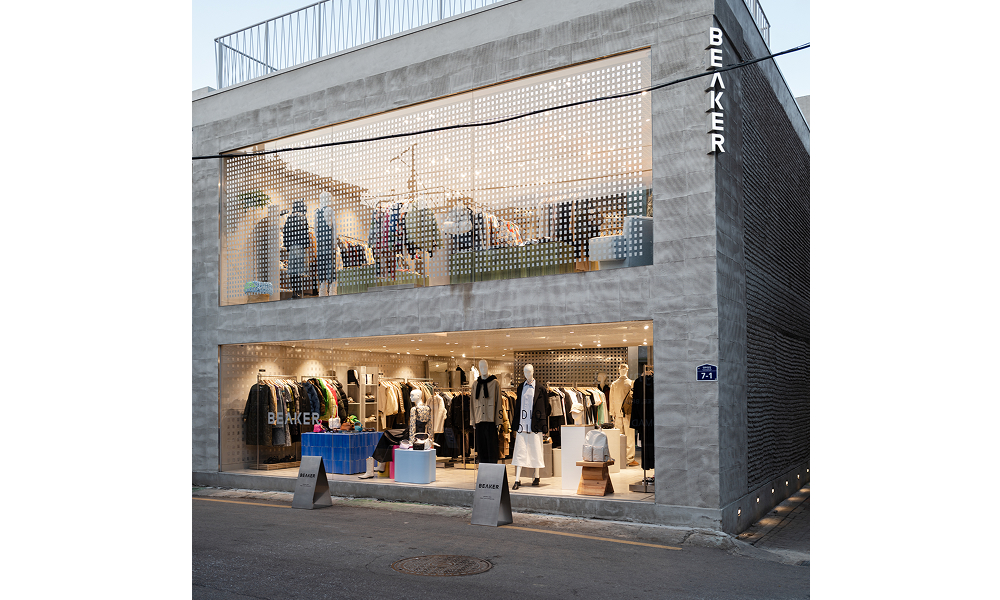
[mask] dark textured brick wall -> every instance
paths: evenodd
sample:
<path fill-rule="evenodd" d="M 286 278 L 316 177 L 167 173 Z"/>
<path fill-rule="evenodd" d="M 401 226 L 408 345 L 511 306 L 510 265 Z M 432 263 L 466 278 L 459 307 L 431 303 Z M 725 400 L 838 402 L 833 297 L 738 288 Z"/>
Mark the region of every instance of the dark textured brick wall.
<path fill-rule="evenodd" d="M 809 235 L 809 156 L 758 67 L 754 65 L 742 70 L 742 158 L 747 328 L 746 337 L 747 367 L 747 491 L 751 490 L 809 457 Z"/>

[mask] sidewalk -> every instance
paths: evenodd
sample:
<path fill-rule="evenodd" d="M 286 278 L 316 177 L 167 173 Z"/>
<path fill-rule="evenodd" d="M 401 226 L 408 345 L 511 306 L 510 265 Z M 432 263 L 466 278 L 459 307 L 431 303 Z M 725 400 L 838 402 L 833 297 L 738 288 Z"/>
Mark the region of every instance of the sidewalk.
<path fill-rule="evenodd" d="M 763 518 L 737 537 L 738 540 L 756 548 L 768 551 L 783 557 L 789 562 L 805 566 L 809 566 L 810 540 L 810 526 L 809 509 L 810 487 L 807 485 L 779 505 Z"/>
<path fill-rule="evenodd" d="M 809 529 L 808 506 L 809 490 L 807 486 L 780 505 L 746 532 L 736 537 L 718 531 L 595 519 L 587 519 L 545 514 L 514 512 L 515 524 L 519 526 L 573 532 L 586 535 L 621 539 L 673 546 L 696 546 L 720 549 L 734 555 L 780 563 L 809 566 Z M 333 504 L 440 516 L 464 519 L 470 519 L 471 509 L 467 507 L 442 506 L 364 498 L 353 498 L 333 496 Z M 192 497 L 225 500 L 244 500 L 285 505 L 290 506 L 293 494 L 289 492 L 271 492 L 242 489 L 232 489 L 194 486 Z"/>

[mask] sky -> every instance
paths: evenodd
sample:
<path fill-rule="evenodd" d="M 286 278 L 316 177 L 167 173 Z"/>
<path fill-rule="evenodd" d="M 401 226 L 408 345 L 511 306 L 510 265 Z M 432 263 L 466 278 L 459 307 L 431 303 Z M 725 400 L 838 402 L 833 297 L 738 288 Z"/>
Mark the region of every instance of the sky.
<path fill-rule="evenodd" d="M 215 38 L 311 4 L 310 0 L 192 0 L 192 90 L 208 87 L 216 88 L 214 41 Z M 771 25 L 771 51 L 784 50 L 810 41 L 809 0 L 759 0 Z M 794 96 L 797 97 L 810 94 L 809 49 L 778 58 L 777 62 Z"/>

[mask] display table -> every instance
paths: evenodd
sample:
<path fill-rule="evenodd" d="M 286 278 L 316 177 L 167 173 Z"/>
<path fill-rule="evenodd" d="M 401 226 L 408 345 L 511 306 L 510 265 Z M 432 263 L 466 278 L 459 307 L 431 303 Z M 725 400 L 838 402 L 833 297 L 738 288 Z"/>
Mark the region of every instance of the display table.
<path fill-rule="evenodd" d="M 417 450 L 396 448 L 393 453 L 394 477 L 396 482 L 423 484 L 434 482 L 436 478 L 436 450 Z"/>
<path fill-rule="evenodd" d="M 603 462 L 579 461 L 575 464 L 581 467 L 581 477 L 577 490 L 577 494 L 583 495 L 600 496 L 604 496 L 609 493 L 614 493 L 613 485 L 610 478 L 609 467 L 614 461 Z"/>
<path fill-rule="evenodd" d="M 301 437 L 302 456 L 322 456 L 324 466 L 328 473 L 343 474 L 365 473 L 366 469 L 366 459 L 371 456 L 381 436 L 381 432 L 343 432 L 339 433 L 303 433 Z"/>
<path fill-rule="evenodd" d="M 573 482 L 579 479 L 581 470 L 576 461 L 580 460 L 584 454 L 582 450 L 587 432 L 595 428 L 593 425 L 563 425 L 561 429 L 561 466 L 562 490 L 574 490 Z"/>

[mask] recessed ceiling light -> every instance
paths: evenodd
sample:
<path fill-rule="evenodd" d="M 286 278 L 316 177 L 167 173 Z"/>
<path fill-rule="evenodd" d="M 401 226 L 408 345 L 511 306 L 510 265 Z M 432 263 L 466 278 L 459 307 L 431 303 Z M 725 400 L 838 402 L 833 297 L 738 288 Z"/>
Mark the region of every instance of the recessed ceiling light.
<path fill-rule="evenodd" d="M 647 329 L 648 331 L 649 325 L 645 325 L 644 328 L 645 329 Z"/>

